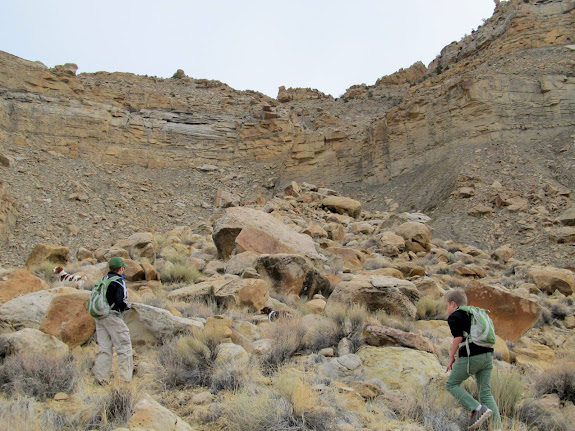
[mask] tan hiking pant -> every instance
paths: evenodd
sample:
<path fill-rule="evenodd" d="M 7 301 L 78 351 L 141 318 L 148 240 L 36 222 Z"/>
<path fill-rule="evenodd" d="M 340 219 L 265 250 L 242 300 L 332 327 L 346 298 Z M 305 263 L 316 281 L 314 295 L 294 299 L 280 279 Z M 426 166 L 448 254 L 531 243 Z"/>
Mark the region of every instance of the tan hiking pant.
<path fill-rule="evenodd" d="M 113 348 L 116 348 L 117 358 L 117 365 L 120 378 L 126 382 L 130 382 L 132 378 L 133 365 L 132 346 L 128 327 L 123 320 L 121 314 L 115 311 L 111 311 L 107 317 L 95 319 L 97 339 L 99 350 L 94 369 L 95 378 L 99 381 L 109 381 L 113 357 Z"/>

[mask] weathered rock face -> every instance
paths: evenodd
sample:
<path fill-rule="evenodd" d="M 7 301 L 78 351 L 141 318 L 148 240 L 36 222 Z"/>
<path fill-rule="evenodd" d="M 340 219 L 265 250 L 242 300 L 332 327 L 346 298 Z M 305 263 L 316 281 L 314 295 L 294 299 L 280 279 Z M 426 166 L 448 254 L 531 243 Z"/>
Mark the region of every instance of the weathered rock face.
<path fill-rule="evenodd" d="M 26 269 L 32 270 L 36 266 L 38 266 L 46 262 L 51 262 L 55 264 L 64 266 L 68 262 L 69 254 L 69 248 L 51 244 L 39 244 L 34 247 L 27 260 L 25 265 Z"/>
<path fill-rule="evenodd" d="M 78 291 L 68 294 L 57 295 L 53 298 L 40 326 L 39 329 L 48 334 L 56 337 L 72 348 L 82 344 L 88 340 L 95 330 L 95 325 L 94 318 L 87 311 L 86 307 L 90 293 L 86 291 Z"/>
<path fill-rule="evenodd" d="M 571 271 L 557 268 L 538 268 L 531 270 L 528 274 L 528 279 L 532 280 L 537 286 L 541 290 L 550 294 L 552 294 L 557 290 L 565 295 L 572 295 L 575 290 L 575 277 Z"/>
<path fill-rule="evenodd" d="M 8 241 L 9 235 L 15 224 L 18 212 L 15 199 L 4 189 L 1 179 L 0 182 L 0 242 Z M 0 153 L 0 158 L 4 157 Z M 0 162 L 0 168 L 2 168 L 2 164 Z"/>
<path fill-rule="evenodd" d="M 364 331 L 364 336 L 368 345 L 379 347 L 388 346 L 403 347 L 407 347 L 432 353 L 434 353 L 434 348 L 432 343 L 424 337 L 413 333 L 408 333 L 397 329 L 379 325 L 368 325 Z"/>
<path fill-rule="evenodd" d="M 261 254 L 297 253 L 310 258 L 319 258 L 312 238 L 307 235 L 297 233 L 272 216 L 264 212 L 249 208 L 238 207 L 227 209 L 225 215 L 214 223 L 213 239 L 220 255 L 224 260 L 228 260 L 233 251 L 237 248 L 239 252 L 249 251 Z"/>
<path fill-rule="evenodd" d="M 48 284 L 43 280 L 22 269 L 23 270 L 15 270 L 0 277 L 0 305 L 20 295 L 35 292 L 42 290 L 48 289 Z"/>
<path fill-rule="evenodd" d="M 506 161 L 511 155 L 526 177 L 537 171 L 551 181 L 574 188 L 571 136 L 575 120 L 575 82 L 572 76 L 574 5 L 570 0 L 529 1 L 511 0 L 498 6 L 493 17 L 471 35 L 447 47 L 428 69 L 420 63 L 379 80 L 374 86 L 353 86 L 343 99 L 327 98 L 315 90 L 281 90 L 278 101 L 252 91 L 238 92 L 217 81 L 197 80 L 186 77 L 163 79 L 120 73 L 75 74 L 73 64 L 51 69 L 0 51 L 0 141 L 14 148 L 36 149 L 51 155 L 85 159 L 91 166 L 109 164 L 141 168 L 185 169 L 215 166 L 214 174 L 223 169 L 236 169 L 250 176 L 250 187 L 233 189 L 242 199 L 253 200 L 294 179 L 338 187 L 348 196 L 368 197 L 364 209 L 400 206 L 404 211 L 434 209 L 434 231 L 468 244 L 475 234 L 463 223 L 454 223 L 448 203 L 462 175 L 482 177 L 492 183 L 495 175 L 512 176 Z M 461 189 L 477 211 L 460 210 L 460 217 L 473 218 L 479 230 L 499 212 L 469 184 Z M 0 238 L 3 224 L 10 226 L 27 209 L 5 181 L 4 186 L 16 202 L 5 206 L 8 215 L 0 215 Z M 561 245 L 575 240 L 573 230 L 561 230 L 556 240 Z M 506 243 L 512 230 L 500 229 L 504 233 L 494 232 L 498 243 Z M 69 196 L 76 201 L 93 198 L 88 193 L 74 192 Z M 214 194 L 197 199 L 202 207 L 214 198 Z M 149 203 L 145 216 L 152 218 L 156 204 Z M 523 226 L 530 230 L 533 222 L 518 216 Z M 544 160 L 553 160 L 553 174 L 546 169 Z M 524 196 L 517 202 L 525 204 L 535 201 Z M 563 204 L 553 212 L 561 213 L 569 204 Z M 186 211 L 180 207 L 173 212 L 182 216 Z M 510 204 L 505 207 L 520 209 L 522 205 Z"/>
<path fill-rule="evenodd" d="M 175 301 L 184 301 L 214 299 L 220 305 L 243 305 L 252 307 L 256 310 L 261 309 L 269 298 L 269 285 L 265 280 L 251 279 L 216 279 L 177 289 L 168 294 L 168 298 Z"/>
<path fill-rule="evenodd" d="M 536 323 L 541 314 L 541 308 L 537 301 L 520 297 L 510 292 L 473 281 L 469 283 L 466 292 L 468 299 L 468 304 L 480 307 L 489 310 L 489 314 L 495 326 L 497 335 L 506 340 L 512 341 L 516 341 Z"/>
<path fill-rule="evenodd" d="M 368 310 L 373 311 L 384 309 L 387 313 L 402 316 L 414 318 L 416 314 L 416 308 L 415 304 L 419 296 L 416 286 L 411 282 L 390 277 L 382 276 L 359 275 L 347 282 L 341 282 L 336 286 L 328 301 L 328 305 L 333 302 L 338 302 L 348 304 L 356 303 L 364 305 Z"/>
<path fill-rule="evenodd" d="M 390 390 L 394 390 L 406 393 L 414 388 L 424 388 L 430 381 L 443 373 L 443 370 L 436 356 L 430 353 L 417 350 L 399 347 L 382 347 L 364 346 L 356 354 L 362 359 L 362 368 L 364 379 L 368 381 L 372 379 L 380 379 L 386 386 Z"/>

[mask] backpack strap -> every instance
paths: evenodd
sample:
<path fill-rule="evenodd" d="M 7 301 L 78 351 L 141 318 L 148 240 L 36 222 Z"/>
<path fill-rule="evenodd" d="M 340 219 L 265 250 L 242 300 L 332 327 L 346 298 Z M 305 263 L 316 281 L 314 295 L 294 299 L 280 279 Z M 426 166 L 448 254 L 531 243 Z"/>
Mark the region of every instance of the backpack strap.
<path fill-rule="evenodd" d="M 113 276 L 109 278 L 106 278 L 107 286 L 108 288 L 111 283 L 120 279 L 122 278 L 119 276 Z M 114 305 L 115 305 L 115 302 L 111 304 L 109 304 L 110 308 L 110 310 L 112 310 Z M 107 289 L 106 287 L 106 291 L 107 293 Z"/>

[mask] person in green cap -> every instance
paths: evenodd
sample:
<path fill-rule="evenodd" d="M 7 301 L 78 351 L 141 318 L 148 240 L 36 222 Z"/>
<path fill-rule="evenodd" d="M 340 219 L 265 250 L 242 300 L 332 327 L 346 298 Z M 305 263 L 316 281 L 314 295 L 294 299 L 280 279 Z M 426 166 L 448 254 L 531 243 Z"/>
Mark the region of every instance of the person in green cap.
<path fill-rule="evenodd" d="M 109 381 L 113 356 L 113 347 L 117 350 L 118 370 L 120 379 L 126 382 L 130 382 L 132 378 L 133 366 L 133 360 L 132 347 L 129 330 L 123 319 L 123 312 L 131 307 L 127 299 L 127 290 L 123 274 L 125 267 L 123 259 L 119 257 L 114 257 L 109 260 L 109 272 L 103 279 L 114 278 L 109 284 L 106 293 L 106 298 L 110 308 L 110 313 L 105 317 L 95 319 L 97 340 L 99 349 L 94 368 L 94 373 L 97 383 L 101 385 L 105 384 Z"/>

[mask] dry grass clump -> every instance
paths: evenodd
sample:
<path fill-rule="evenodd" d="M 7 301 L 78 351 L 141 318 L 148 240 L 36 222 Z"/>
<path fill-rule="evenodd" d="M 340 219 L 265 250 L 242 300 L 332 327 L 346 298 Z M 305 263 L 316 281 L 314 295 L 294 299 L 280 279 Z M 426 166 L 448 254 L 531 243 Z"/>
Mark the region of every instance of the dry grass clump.
<path fill-rule="evenodd" d="M 316 352 L 322 349 L 337 345 L 340 339 L 341 331 L 338 325 L 333 320 L 321 320 L 314 324 L 314 326 L 310 329 L 306 335 L 304 348 L 312 352 Z"/>
<path fill-rule="evenodd" d="M 524 375 L 515 369 L 509 370 L 494 368 L 492 375 L 491 387 L 493 395 L 500 412 L 500 416 L 515 417 L 517 408 L 525 397 L 527 390 L 527 382 Z"/>
<path fill-rule="evenodd" d="M 335 344 L 340 340 L 345 337 L 351 340 L 354 345 L 360 346 L 362 342 L 364 328 L 367 322 L 374 319 L 363 305 L 357 304 L 350 305 L 336 303 L 338 304 L 332 304 L 324 311 L 324 315 L 332 321 L 333 321 L 337 328 L 337 337 L 338 339 Z"/>
<path fill-rule="evenodd" d="M 178 264 L 185 265 L 188 259 L 189 255 L 189 249 L 186 245 L 179 243 L 172 243 L 166 246 L 161 249 L 158 257 L 160 257 L 174 264 Z"/>
<path fill-rule="evenodd" d="M 190 335 L 181 336 L 162 346 L 158 355 L 158 360 L 161 366 L 160 379 L 168 389 L 179 389 L 200 386 L 210 386 L 214 369 L 214 361 L 217 355 L 217 348 L 224 338 L 224 328 L 217 327 L 213 330 L 203 330 L 194 336 Z"/>
<path fill-rule="evenodd" d="M 218 392 L 224 390 L 233 391 L 237 391 L 246 386 L 250 383 L 256 381 L 260 375 L 257 365 L 253 363 L 248 363 L 244 360 L 233 360 L 226 362 L 214 362 L 212 372 L 210 390 L 213 392 Z"/>
<path fill-rule="evenodd" d="M 10 395 L 22 394 L 42 401 L 52 397 L 59 392 L 72 393 L 77 385 L 77 369 L 70 356 L 64 359 L 45 355 L 33 354 L 17 355 L 8 357 L 0 368 L 0 386 L 3 391 Z"/>
<path fill-rule="evenodd" d="M 42 431 L 46 428 L 43 427 L 37 414 L 37 404 L 35 400 L 25 397 L 24 397 L 13 400 L 0 400 L 0 429 L 14 431 Z"/>
<path fill-rule="evenodd" d="M 334 407 L 317 406 L 312 402 L 306 400 L 305 396 L 313 394 L 305 384 L 295 383 L 291 395 L 287 395 L 271 388 L 251 386 L 236 394 L 234 398 L 230 401 L 224 414 L 229 424 L 229 429 L 233 431 L 266 431 L 270 430 L 287 431 L 327 431 L 336 429 L 336 413 Z M 297 411 L 291 400 L 299 403 L 301 410 Z"/>
<path fill-rule="evenodd" d="M 405 318 L 401 318 L 397 316 L 392 316 L 388 314 L 383 310 L 378 310 L 374 316 L 377 322 L 382 325 L 400 330 L 406 332 L 414 332 L 415 328 L 413 321 Z"/>
<path fill-rule="evenodd" d="M 268 338 L 274 340 L 270 350 L 263 355 L 261 359 L 261 363 L 266 371 L 272 371 L 282 364 L 289 360 L 303 345 L 303 337 L 307 329 L 299 318 L 293 318 L 289 319 L 279 319 L 273 323 L 268 334 Z"/>
<path fill-rule="evenodd" d="M 575 404 L 575 364 L 568 362 L 565 360 L 559 363 L 553 368 L 543 373 L 536 378 L 534 384 L 534 390 L 537 397 L 545 394 L 557 394 L 562 401 L 569 401 Z"/>
<path fill-rule="evenodd" d="M 48 280 L 50 280 L 53 276 L 52 270 L 57 266 L 59 266 L 59 265 L 52 262 L 46 261 L 33 268 L 32 268 L 31 272 L 38 277 L 43 279 L 47 281 Z"/>
<path fill-rule="evenodd" d="M 290 404 L 281 394 L 274 390 L 266 387 L 257 387 L 253 386 L 245 389 L 235 395 L 230 401 L 224 414 L 228 421 L 230 431 L 237 431 L 295 430 L 292 419 L 293 408 Z"/>
<path fill-rule="evenodd" d="M 445 301 L 441 298 L 436 298 L 429 296 L 424 296 L 419 299 L 416 305 L 417 309 L 417 315 L 418 319 L 423 320 L 440 320 L 446 318 L 446 312 Z"/>
<path fill-rule="evenodd" d="M 436 385 L 429 385 L 421 390 L 414 392 L 410 398 L 410 402 L 405 412 L 406 416 L 403 420 L 410 420 L 415 421 L 423 426 L 427 429 L 435 431 L 459 431 L 467 428 L 468 415 L 461 416 L 458 412 L 457 408 L 458 404 L 453 398 L 442 386 Z"/>
<path fill-rule="evenodd" d="M 173 340 L 162 347 L 158 356 L 159 363 L 162 367 L 160 379 L 168 389 L 180 389 L 198 386 L 209 386 L 211 381 L 212 365 L 216 355 L 215 349 L 211 350 L 208 346 L 201 341 L 191 336 L 183 336 Z"/>
<path fill-rule="evenodd" d="M 573 425 L 572 421 L 553 412 L 534 400 L 529 400 L 531 401 L 521 404 L 517 409 L 517 419 L 527 426 L 528 431 L 569 431 L 573 430 Z M 522 430 L 526 428 L 518 428 Z"/>
<path fill-rule="evenodd" d="M 197 300 L 197 301 L 181 303 L 174 304 L 174 307 L 181 313 L 183 317 L 196 317 L 207 318 L 218 314 L 218 308 L 216 303 L 212 301 Z"/>
<path fill-rule="evenodd" d="M 164 283 L 182 283 L 193 284 L 196 280 L 202 276 L 201 272 L 196 268 L 192 266 L 188 265 L 184 263 L 175 263 L 171 265 L 166 265 L 166 267 L 161 270 L 160 275 L 161 281 Z"/>

